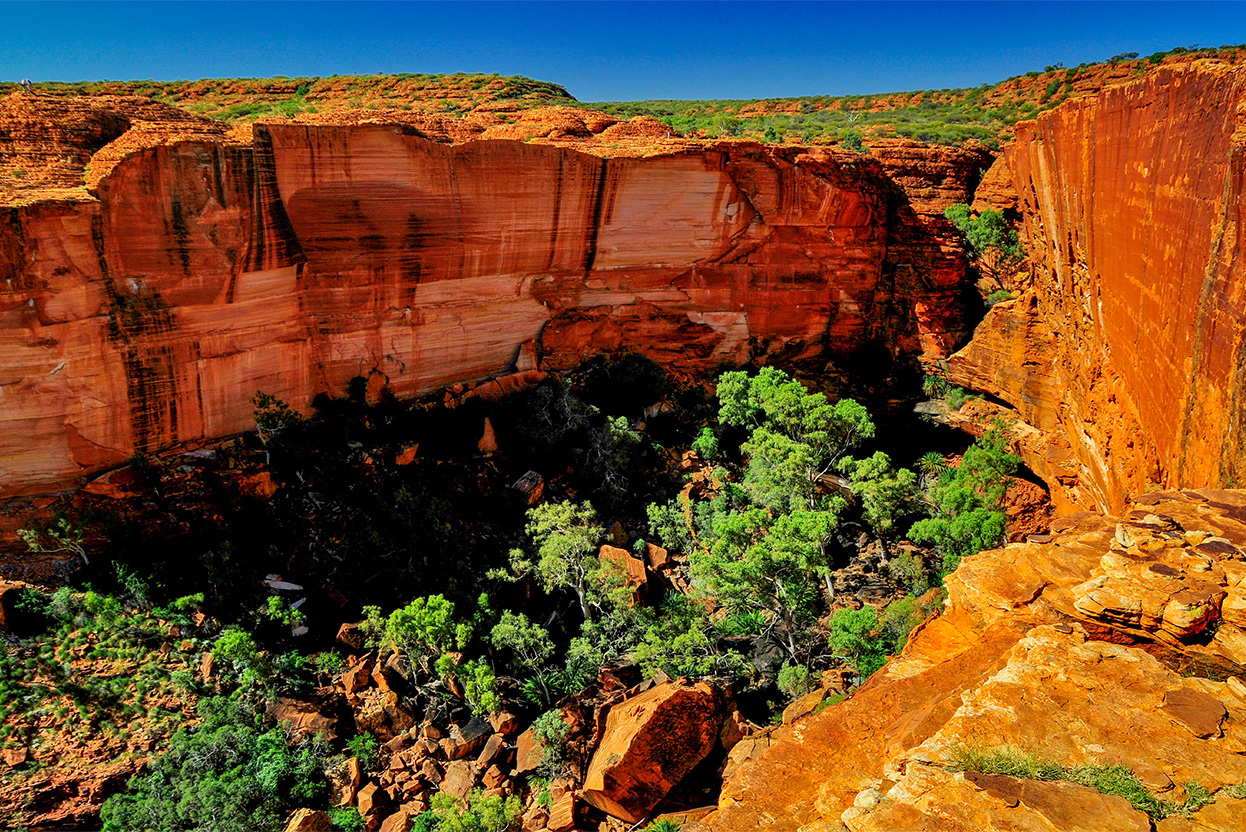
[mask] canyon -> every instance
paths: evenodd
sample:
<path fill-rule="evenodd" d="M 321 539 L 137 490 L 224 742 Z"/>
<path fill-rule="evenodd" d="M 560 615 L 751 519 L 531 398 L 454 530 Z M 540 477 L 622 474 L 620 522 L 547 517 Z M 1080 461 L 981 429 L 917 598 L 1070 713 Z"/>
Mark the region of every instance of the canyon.
<path fill-rule="evenodd" d="M 748 726 L 701 682 L 599 678 L 595 710 L 570 719 L 590 741 L 582 790 L 557 786 L 549 810 L 524 818 L 529 828 L 572 829 L 590 806 L 631 822 L 643 819 L 694 765 L 720 751 L 726 756 L 716 803 L 677 816 L 686 830 L 1109 829 L 1181 832 L 1241 828 L 1246 794 L 1246 492 L 1232 489 L 1246 473 L 1241 435 L 1246 279 L 1240 259 L 1246 73 L 1230 60 L 1198 59 L 1113 78 L 1024 123 L 998 156 L 976 144 L 952 149 L 899 140 L 872 141 L 868 152 L 681 138 L 651 119 L 623 120 L 582 108 L 482 109 L 459 121 L 418 113 L 334 112 L 232 127 L 135 97 L 55 98 L 20 92 L 0 98 L 0 167 L 24 171 L 0 196 L 0 497 L 66 490 L 135 457 L 227 438 L 253 427 L 252 396 L 263 390 L 306 412 L 317 394 L 339 395 L 358 377 L 401 398 L 496 377 L 500 391 L 532 371 L 565 371 L 593 353 L 642 353 L 675 373 L 699 378 L 747 361 L 805 368 L 812 375 L 866 367 L 884 390 L 927 368 L 980 395 L 940 417 L 973 434 L 1001 418 L 1023 463 L 1047 485 L 1058 517 L 1045 532 L 966 558 L 946 580 L 947 602 L 913 632 L 903 652 L 836 705 L 821 688 L 790 706 L 779 726 Z M 513 720 L 479 729 L 472 767 L 460 733 L 442 746 L 405 718 L 391 731 L 396 763 L 365 791 L 416 791 L 416 769 L 455 765 L 456 788 L 505 779 L 495 760 L 514 752 L 518 773 L 534 746 Z M 979 323 L 965 248 L 942 211 L 960 201 L 1003 212 L 1019 231 L 1028 257 Z M 1089 786 L 965 770 L 958 755 L 967 748 L 1015 747 L 1065 767 L 1121 765 L 1170 808 L 1158 819 Z M 356 644 L 342 694 L 388 702 L 390 680 Z M 654 737 L 670 729 L 698 754 L 671 761 Z"/>

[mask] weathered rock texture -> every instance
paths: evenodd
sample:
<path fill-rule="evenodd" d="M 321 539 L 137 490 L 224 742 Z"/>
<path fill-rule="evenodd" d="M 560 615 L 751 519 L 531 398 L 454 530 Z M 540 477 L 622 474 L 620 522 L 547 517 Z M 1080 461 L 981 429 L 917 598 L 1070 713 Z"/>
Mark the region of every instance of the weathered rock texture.
<path fill-rule="evenodd" d="M 257 125 L 247 138 L 220 125 L 150 105 L 15 94 L 0 100 L 1 152 L 29 160 L 41 186 L 8 193 L 0 223 L 0 495 L 51 489 L 142 452 L 251 428 L 251 397 L 261 389 L 304 409 L 317 392 L 341 393 L 352 377 L 378 375 L 400 396 L 508 371 L 532 351 L 550 369 L 575 365 L 587 352 L 642 351 L 674 369 L 704 371 L 761 354 L 817 362 L 869 351 L 909 361 L 920 352 L 944 356 L 966 339 L 963 257 L 940 213 L 948 203 L 965 200 L 990 155 L 978 149 L 955 150 L 891 141 L 871 156 L 736 142 L 705 144 L 653 137 L 651 127 L 582 111 L 532 111 L 511 126 L 519 139 L 461 141 L 441 123 L 380 123 L 338 112 L 321 124 L 288 121 Z M 49 134 L 59 156 L 46 158 L 38 143 L 39 118 L 54 118 L 67 127 Z M 90 159 L 85 188 L 73 182 L 73 160 Z"/>
<path fill-rule="evenodd" d="M 1155 70 L 1146 77 L 1067 104 L 1018 126 L 1017 137 L 985 181 L 991 186 L 979 199 L 981 207 L 1005 207 L 1016 198 L 1032 260 L 1032 293 L 992 310 L 969 346 L 950 360 L 956 382 L 993 394 L 1013 409 L 1002 414 L 1019 421 L 1026 462 L 1050 483 L 1057 506 L 1118 510 L 1133 496 L 1155 488 L 1230 485 L 1246 476 L 1246 445 L 1242 428 L 1246 363 L 1243 319 L 1246 275 L 1241 259 L 1246 173 L 1241 115 L 1246 98 L 1246 73 L 1232 66 L 1206 61 Z"/>
<path fill-rule="evenodd" d="M 1246 491 L 1202 491 L 1152 495 L 1121 519 L 1089 514 L 1063 520 L 1063 529 L 1046 542 L 1014 544 L 967 558 L 949 580 L 946 610 L 917 631 L 903 653 L 846 701 L 796 722 L 771 744 L 738 745 L 716 813 L 700 829 L 955 830 L 1002 829 L 1150 829 L 1149 820 L 1125 802 L 1085 787 L 958 773 L 953 765 L 959 748 L 990 749 L 1009 746 L 1068 766 L 1123 763 L 1162 799 L 1180 804 L 1185 798 L 1184 783 L 1196 782 L 1213 793 L 1217 802 L 1193 815 L 1194 829 L 1239 829 L 1246 805 L 1226 791 L 1246 781 L 1246 686 L 1235 674 L 1246 673 Z"/>

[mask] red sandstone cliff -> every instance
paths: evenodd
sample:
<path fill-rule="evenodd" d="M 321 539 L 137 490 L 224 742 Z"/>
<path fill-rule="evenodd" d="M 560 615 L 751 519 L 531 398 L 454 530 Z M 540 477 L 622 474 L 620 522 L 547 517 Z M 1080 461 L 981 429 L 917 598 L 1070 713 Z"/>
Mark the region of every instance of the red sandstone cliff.
<path fill-rule="evenodd" d="M 622 124 L 581 111 L 529 115 L 523 142 L 460 135 L 424 118 L 334 113 L 321 124 L 285 121 L 256 126 L 252 137 L 163 109 L 95 100 L 85 115 L 59 112 L 75 103 L 19 94 L 0 100 L 10 142 L 0 168 L 40 157 L 36 122 L 50 106 L 77 128 L 57 140 L 90 162 L 82 188 L 68 163 L 38 168 L 5 195 L 0 219 L 0 495 L 47 490 L 121 461 L 183 441 L 225 436 L 251 427 L 251 397 L 260 389 L 305 408 L 316 392 L 342 392 L 352 377 L 380 373 L 399 396 L 520 368 L 528 344 L 548 368 L 568 367 L 595 350 L 636 350 L 677 369 L 703 371 L 765 354 L 819 361 L 883 347 L 895 356 L 946 355 L 968 335 L 959 299 L 965 275 L 962 255 L 940 214 L 948 203 L 965 200 L 989 156 L 978 149 L 952 150 L 894 141 L 870 155 L 737 143 L 702 144 L 656 136 L 648 123 Z"/>
<path fill-rule="evenodd" d="M 1242 438 L 1243 388 L 1246 384 L 1245 272 L 1241 260 L 1246 172 L 1243 162 L 1246 73 L 1212 61 L 1153 71 L 1145 78 L 1063 106 L 1018 127 L 1018 136 L 986 181 L 993 184 L 982 204 L 1005 204 L 1014 185 L 1032 260 L 1032 295 L 993 308 L 972 341 L 950 361 L 955 381 L 1005 400 L 1019 420 L 1027 462 L 1051 483 L 1057 504 L 1113 510 L 1150 488 L 1241 484 L 1246 471 L 1246 445 Z"/>

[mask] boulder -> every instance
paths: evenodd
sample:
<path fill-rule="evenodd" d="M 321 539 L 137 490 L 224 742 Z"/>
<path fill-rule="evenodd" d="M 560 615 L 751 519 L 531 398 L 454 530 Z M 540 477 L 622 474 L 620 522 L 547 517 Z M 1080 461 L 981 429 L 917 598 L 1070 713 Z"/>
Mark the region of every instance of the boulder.
<path fill-rule="evenodd" d="M 411 814 L 400 810 L 389 815 L 380 825 L 378 832 L 409 832 L 413 824 L 413 819 Z"/>
<path fill-rule="evenodd" d="M 603 737 L 591 761 L 585 778 L 582 795 L 586 802 L 612 816 L 631 823 L 640 822 L 682 779 L 717 747 L 722 720 L 720 704 L 714 690 L 704 683 L 689 684 L 665 683 L 614 706 L 609 712 Z"/>
<path fill-rule="evenodd" d="M 323 811 L 303 808 L 296 810 L 284 829 L 284 832 L 329 832 L 333 826 L 327 813 Z"/>
<path fill-rule="evenodd" d="M 388 803 L 388 798 L 385 792 L 375 783 L 369 783 L 358 791 L 356 798 L 356 806 L 360 814 L 366 819 L 370 817 L 376 817 L 383 813 L 383 809 Z"/>
<path fill-rule="evenodd" d="M 448 760 L 457 760 L 473 756 L 480 752 L 485 745 L 492 730 L 487 721 L 478 717 L 474 717 L 467 723 L 461 726 L 457 725 L 452 726 L 447 737 L 440 741 L 440 746 Z"/>
<path fill-rule="evenodd" d="M 455 760 L 446 766 L 444 777 L 440 784 L 441 791 L 455 796 L 462 799 L 466 799 L 476 785 L 478 772 L 474 762 L 467 760 Z"/>
<path fill-rule="evenodd" d="M 511 712 L 505 710 L 495 714 L 490 715 L 489 720 L 495 732 L 506 737 L 511 737 L 518 733 L 520 724 L 519 718 Z"/>
<path fill-rule="evenodd" d="M 648 574 L 644 560 L 634 557 L 626 550 L 615 546 L 603 545 L 599 551 L 598 558 L 603 564 L 609 564 L 622 573 L 625 585 L 632 592 L 631 599 L 633 604 L 643 599 L 648 594 Z"/>
<path fill-rule="evenodd" d="M 356 795 L 362 780 L 362 773 L 360 764 L 357 758 L 352 757 L 327 773 L 330 784 L 330 792 L 329 805 L 335 807 L 349 806 L 355 803 Z"/>
<path fill-rule="evenodd" d="M 267 713 L 299 734 L 306 736 L 320 736 L 330 742 L 336 739 L 339 731 L 338 720 L 334 714 L 325 712 L 334 710 L 334 703 L 315 702 L 289 697 L 279 697 L 275 702 L 271 702 L 267 707 Z"/>
<path fill-rule="evenodd" d="M 365 645 L 365 638 L 361 628 L 361 622 L 345 622 L 340 626 L 335 639 L 337 645 L 345 650 L 353 652 L 361 652 Z"/>
<path fill-rule="evenodd" d="M 504 746 L 504 741 L 502 735 L 498 734 L 494 734 L 488 739 L 476 760 L 477 767 L 484 768 L 492 764 L 497 757 Z"/>

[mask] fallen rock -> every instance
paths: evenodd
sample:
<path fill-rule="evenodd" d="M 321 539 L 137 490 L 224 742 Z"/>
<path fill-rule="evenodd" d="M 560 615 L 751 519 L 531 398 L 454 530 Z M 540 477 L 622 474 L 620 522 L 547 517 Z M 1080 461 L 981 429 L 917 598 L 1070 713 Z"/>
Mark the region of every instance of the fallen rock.
<path fill-rule="evenodd" d="M 14 606 L 19 594 L 26 584 L 20 583 L 13 583 L 0 581 L 0 632 L 10 632 L 13 627 Z"/>
<path fill-rule="evenodd" d="M 582 792 L 584 801 L 610 815 L 631 823 L 639 823 L 695 767 L 713 751 L 717 744 L 722 722 L 718 697 L 706 683 L 686 684 L 666 683 L 614 706 L 609 713 L 604 734 L 588 768 Z"/>
<path fill-rule="evenodd" d="M 284 832 L 329 832 L 333 826 L 327 813 L 322 810 L 297 809 L 285 827 Z"/>
<path fill-rule="evenodd" d="M 335 638 L 336 644 L 346 650 L 353 652 L 362 652 L 365 645 L 365 637 L 361 627 L 361 622 L 345 622 L 340 626 Z"/>
<path fill-rule="evenodd" d="M 369 783 L 358 791 L 356 798 L 356 806 L 361 815 L 367 819 L 373 817 L 379 817 L 388 802 L 387 796 L 377 783 Z"/>
<path fill-rule="evenodd" d="M 608 564 L 622 575 L 625 585 L 631 592 L 631 603 L 635 604 L 644 599 L 648 591 L 648 575 L 645 562 L 638 558 L 633 557 L 627 550 L 611 545 L 603 545 L 599 551 L 598 558 L 604 564 Z"/>
<path fill-rule="evenodd" d="M 478 772 L 474 762 L 467 760 L 457 760 L 449 763 L 446 767 L 444 777 L 441 781 L 440 786 L 441 791 L 455 796 L 461 799 L 466 799 L 476 785 Z"/>
<path fill-rule="evenodd" d="M 412 829 L 413 823 L 413 816 L 405 811 L 400 810 L 389 815 L 380 825 L 378 832 L 408 832 Z"/>
<path fill-rule="evenodd" d="M 329 805 L 336 807 L 353 805 L 362 779 L 362 773 L 360 764 L 357 758 L 351 757 L 340 765 L 329 771 L 327 775 L 330 783 L 330 792 Z"/>

